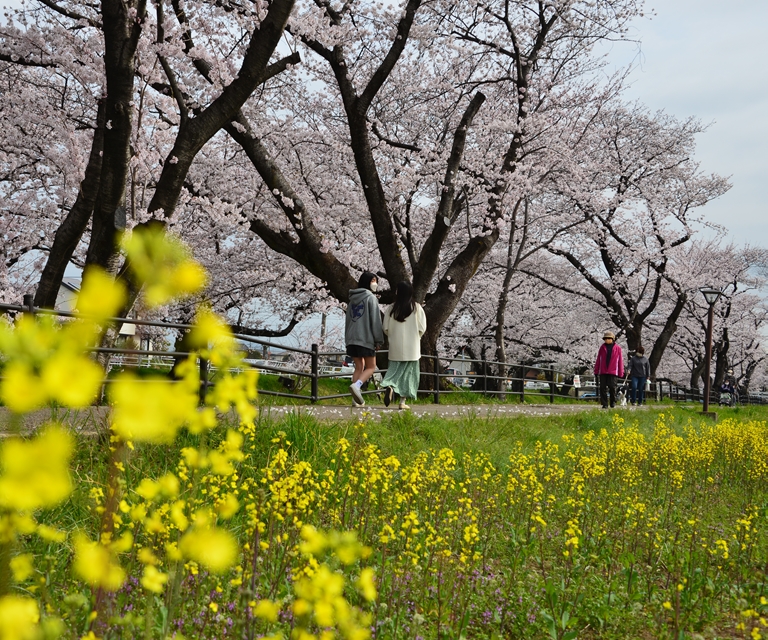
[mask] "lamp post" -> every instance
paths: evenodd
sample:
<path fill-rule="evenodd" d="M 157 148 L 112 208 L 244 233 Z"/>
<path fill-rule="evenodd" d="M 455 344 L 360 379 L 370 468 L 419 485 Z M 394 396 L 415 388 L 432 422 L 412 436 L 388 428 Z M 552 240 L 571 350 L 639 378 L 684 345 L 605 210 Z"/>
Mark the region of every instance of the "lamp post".
<path fill-rule="evenodd" d="M 703 405 L 703 412 L 708 414 L 711 381 L 710 380 L 710 370 L 712 351 L 712 336 L 713 328 L 714 306 L 717 301 L 722 294 L 721 290 L 713 287 L 703 287 L 699 289 L 704 296 L 709 306 L 706 336 L 705 375 L 705 379 Z"/>

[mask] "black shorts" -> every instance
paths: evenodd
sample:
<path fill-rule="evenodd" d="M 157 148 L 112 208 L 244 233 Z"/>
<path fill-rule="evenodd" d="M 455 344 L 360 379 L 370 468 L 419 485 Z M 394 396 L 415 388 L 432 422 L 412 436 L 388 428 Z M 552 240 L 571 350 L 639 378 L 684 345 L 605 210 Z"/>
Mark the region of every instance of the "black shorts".
<path fill-rule="evenodd" d="M 355 357 L 368 357 L 375 356 L 375 350 L 359 345 L 350 344 L 346 346 L 346 352 L 348 356 Z"/>

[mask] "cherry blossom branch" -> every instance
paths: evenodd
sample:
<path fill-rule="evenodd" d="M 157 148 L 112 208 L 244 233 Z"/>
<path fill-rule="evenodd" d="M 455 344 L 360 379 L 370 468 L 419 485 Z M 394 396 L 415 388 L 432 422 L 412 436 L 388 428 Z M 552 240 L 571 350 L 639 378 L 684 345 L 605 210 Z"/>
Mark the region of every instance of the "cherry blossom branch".
<path fill-rule="evenodd" d="M 304 204 L 259 138 L 254 135 L 247 120 L 241 114 L 237 119 L 225 126 L 225 130 L 243 149 L 262 179 L 273 194 L 278 205 L 284 212 L 298 237 L 298 242 L 286 231 L 275 231 L 262 221 L 255 219 L 250 222 L 250 229 L 260 237 L 273 249 L 291 257 L 319 278 L 328 284 L 328 288 L 338 300 L 347 300 L 349 289 L 354 288 L 355 282 L 348 269 L 329 251 L 323 249 L 322 237 L 315 227 L 311 217 L 306 210 Z"/>
<path fill-rule="evenodd" d="M 380 141 L 394 148 L 398 148 L 415 152 L 421 152 L 421 148 L 415 145 L 399 142 L 386 137 L 379 132 L 378 125 L 374 122 L 370 122 L 371 130 Z"/>
<path fill-rule="evenodd" d="M 357 107 L 361 111 L 367 111 L 375 97 L 389 76 L 404 50 L 417 11 L 421 5 L 423 0 L 408 0 L 403 12 L 403 16 L 398 23 L 395 37 L 384 59 L 373 74 L 365 88 L 359 97 Z"/>
<path fill-rule="evenodd" d="M 47 63 L 40 61 L 40 62 L 21 57 L 15 54 L 0 53 L 0 61 L 9 63 L 21 66 L 41 68 L 57 68 L 59 63 L 51 62 Z"/>
<path fill-rule="evenodd" d="M 419 257 L 417 267 L 414 271 L 414 294 L 417 300 L 424 300 L 428 288 L 433 278 L 436 270 L 441 248 L 450 230 L 450 223 L 454 216 L 453 208 L 455 199 L 456 187 L 456 180 L 466 144 L 467 134 L 474 118 L 487 98 L 478 91 L 467 106 L 454 134 L 451 152 L 447 163 L 441 196 L 431 233 L 423 245 Z"/>
<path fill-rule="evenodd" d="M 78 22 L 84 22 L 90 26 L 100 30 L 102 29 L 102 23 L 101 23 L 86 16 L 65 8 L 51 0 L 38 0 L 43 4 L 61 15 L 62 15 Z"/>

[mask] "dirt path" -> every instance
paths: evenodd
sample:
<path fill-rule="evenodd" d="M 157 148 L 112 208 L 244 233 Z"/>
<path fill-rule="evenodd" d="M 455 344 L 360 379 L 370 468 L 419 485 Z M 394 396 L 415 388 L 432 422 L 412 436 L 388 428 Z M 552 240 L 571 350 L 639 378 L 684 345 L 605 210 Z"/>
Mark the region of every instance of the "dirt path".
<path fill-rule="evenodd" d="M 445 404 L 427 404 L 413 405 L 409 411 L 416 416 L 438 416 L 449 419 L 471 415 L 481 417 L 500 417 L 520 415 L 545 416 L 598 410 L 598 405 L 591 404 L 510 404 L 506 405 L 494 404 L 455 405 Z M 72 425 L 79 433 L 92 434 L 103 431 L 109 416 L 109 407 L 92 407 L 78 411 L 72 410 L 39 410 L 25 415 L 14 424 L 10 411 L 0 407 L 0 434 L 5 435 L 14 432 L 28 433 L 35 430 L 47 422 L 55 420 Z M 260 410 L 263 415 L 278 418 L 291 413 L 299 413 L 313 416 L 320 420 L 340 421 L 357 419 L 365 415 L 370 419 L 380 419 L 384 416 L 399 413 L 397 406 L 388 407 L 377 404 L 360 407 L 331 405 L 275 406 L 263 405 Z M 625 412 L 643 410 L 651 407 L 633 407 L 627 406 L 611 410 Z M 653 409 L 661 409 L 662 405 L 653 405 Z"/>

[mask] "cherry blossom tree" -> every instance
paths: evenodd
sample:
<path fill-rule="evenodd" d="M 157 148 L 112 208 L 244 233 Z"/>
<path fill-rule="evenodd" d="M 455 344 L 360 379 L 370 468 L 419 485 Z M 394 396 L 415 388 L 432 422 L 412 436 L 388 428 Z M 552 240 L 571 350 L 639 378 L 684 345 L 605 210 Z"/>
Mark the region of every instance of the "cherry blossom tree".
<path fill-rule="evenodd" d="M 703 175 L 693 160 L 694 136 L 703 129 L 695 119 L 680 121 L 662 113 L 652 115 L 637 105 L 601 111 L 594 120 L 592 162 L 585 167 L 585 183 L 562 195 L 557 204 L 584 212 L 586 220 L 558 242 L 548 244 L 546 249 L 554 258 L 567 264 L 581 276 L 581 285 L 576 287 L 549 280 L 547 284 L 600 304 L 620 334 L 625 334 L 630 351 L 642 344 L 643 329 L 665 295 L 677 297 L 650 351 L 651 371 L 655 371 L 687 300 L 689 290 L 671 276 L 670 267 L 676 250 L 691 240 L 698 217 L 696 209 L 724 192 L 729 186 L 726 180 L 716 175 Z M 526 270 L 529 275 L 539 277 L 534 271 Z"/>
<path fill-rule="evenodd" d="M 57 232 L 39 290 L 41 303 L 50 304 L 65 266 L 90 220 L 91 226 L 85 264 L 97 264 L 118 270 L 117 232 L 126 226 L 126 195 L 132 161 L 137 157 L 137 138 L 158 132 L 151 123 L 141 122 L 145 108 L 156 108 L 160 120 L 170 125 L 165 131 L 166 148 L 155 149 L 153 155 L 159 174 L 152 181 L 152 194 L 144 214 L 151 219 L 156 211 L 167 218 L 173 214 L 192 162 L 199 151 L 238 111 L 258 87 L 299 58 L 293 54 L 270 63 L 294 4 L 293 0 L 275 0 L 244 9 L 218 3 L 169 3 L 175 20 L 166 20 L 166 2 L 155 2 L 155 23 L 151 23 L 145 0 L 104 0 L 99 6 L 63 1 L 59 3 L 45 1 L 19 11 L 3 31 L 1 53 L 9 75 L 31 67 L 39 74 L 46 70 L 69 83 L 68 71 L 59 61 L 71 58 L 89 68 L 91 96 L 99 90 L 103 113 L 90 120 L 94 132 L 89 163 L 76 202 Z M 197 25 L 205 36 L 205 50 L 196 50 L 192 39 Z M 151 107 L 143 102 L 149 87 L 161 96 Z M 72 46 L 91 51 L 104 53 L 79 58 Z M 230 16 L 229 24 L 217 31 L 211 25 L 221 25 L 221 16 Z M 70 31 L 79 35 L 74 38 L 52 37 Z M 136 75 L 144 81 L 137 94 Z M 163 104 L 162 96 L 170 97 L 173 105 Z"/>
<path fill-rule="evenodd" d="M 36 298 L 38 305 L 52 305 L 65 264 L 102 264 L 117 272 L 116 230 L 160 223 L 184 237 L 212 275 L 206 298 L 243 330 L 270 309 L 279 326 L 257 328 L 281 335 L 306 315 L 344 302 L 362 270 L 371 270 L 392 287 L 400 280 L 411 279 L 429 317 L 425 353 L 460 343 L 494 345 L 496 357 L 547 357 L 582 366 L 591 361 L 595 334 L 613 323 L 633 347 L 649 336 L 653 338 L 652 360 L 657 367 L 691 295 L 691 278 L 676 270 L 697 225 L 696 209 L 728 188 L 722 177 L 704 175 L 691 158 L 700 125 L 622 103 L 622 75 L 607 80 L 591 50 L 600 40 L 621 39 L 642 5 L 634 0 L 485 1 L 403 0 L 398 3 L 285 0 L 250 3 L 166 0 L 103 1 L 101 5 L 35 0 L 0 30 L 0 110 L 9 125 L 0 131 L 4 238 L 9 238 L 0 277 L 47 256 Z M 166 317 L 185 318 L 187 308 L 165 308 Z M 580 324 L 568 322 L 568 310 L 579 310 Z"/>
<path fill-rule="evenodd" d="M 78 186 L 83 178 L 97 113 L 98 96 L 93 96 L 94 70 L 100 47 L 83 33 L 53 23 L 44 33 L 40 27 L 41 16 L 22 14 L 21 24 L 8 23 L 2 30 L 3 51 L 0 55 L 0 73 L 3 89 L 0 93 L 0 116 L 3 122 L 0 164 L 3 175 L 0 191 L 3 204 L 0 220 L 5 256 L 0 269 L 8 279 L 8 270 L 23 265 L 7 283 L 6 287 L 25 286 L 24 278 L 39 271 L 39 264 L 50 251 L 52 239 L 65 218 L 76 218 L 83 201 L 76 202 Z M 16 301 L 21 297 L 22 290 L 9 288 L 6 294 Z M 21 274 L 21 282 L 11 282 Z M 95 157 L 100 160 L 101 147 Z"/>
<path fill-rule="evenodd" d="M 226 131 L 241 145 L 266 185 L 277 197 L 269 216 L 252 215 L 249 226 L 275 251 L 293 257 L 327 286 L 331 296 L 344 301 L 359 269 L 373 269 L 392 286 L 402 279 L 412 279 L 418 299 L 424 301 L 429 326 L 424 345 L 427 353 L 434 352 L 441 329 L 496 241 L 505 221 L 528 186 L 529 172 L 520 170 L 527 162 L 532 167 L 547 150 L 542 138 L 547 130 L 556 126 L 558 101 L 569 92 L 573 79 L 595 69 L 589 57 L 590 47 L 600 39 L 620 34 L 639 7 L 635 2 L 562 3 L 502 2 L 488 4 L 408 1 L 400 7 L 324 2 L 302 6 L 301 21 L 292 22 L 288 30 L 308 52 L 302 70 L 312 81 L 299 87 L 280 106 L 286 112 L 284 138 L 277 139 L 248 116 Z"/>
<path fill-rule="evenodd" d="M 708 306 L 697 288 L 705 285 L 719 288 L 724 292 L 714 308 L 713 352 L 714 366 L 712 371 L 715 389 L 720 387 L 729 369 L 733 369 L 739 384 L 747 389 L 767 354 L 764 338 L 768 309 L 761 294 L 765 286 L 765 279 L 758 267 L 766 259 L 766 251 L 760 248 L 748 247 L 739 248 L 731 244 L 723 245 L 718 238 L 710 241 L 694 243 L 684 256 L 689 280 L 690 294 L 680 319 L 678 331 L 670 342 L 670 348 L 676 358 L 668 358 L 665 364 L 666 376 L 679 380 L 686 377 L 691 388 L 698 388 L 705 369 L 705 340 Z"/>

